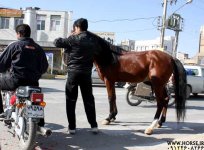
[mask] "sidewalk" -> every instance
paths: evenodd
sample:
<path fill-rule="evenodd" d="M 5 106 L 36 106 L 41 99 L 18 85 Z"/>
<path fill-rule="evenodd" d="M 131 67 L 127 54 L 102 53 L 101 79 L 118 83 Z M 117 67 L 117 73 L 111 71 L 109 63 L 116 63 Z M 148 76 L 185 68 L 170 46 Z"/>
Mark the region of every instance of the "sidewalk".
<path fill-rule="evenodd" d="M 55 75 L 55 79 L 66 79 L 66 75 Z"/>

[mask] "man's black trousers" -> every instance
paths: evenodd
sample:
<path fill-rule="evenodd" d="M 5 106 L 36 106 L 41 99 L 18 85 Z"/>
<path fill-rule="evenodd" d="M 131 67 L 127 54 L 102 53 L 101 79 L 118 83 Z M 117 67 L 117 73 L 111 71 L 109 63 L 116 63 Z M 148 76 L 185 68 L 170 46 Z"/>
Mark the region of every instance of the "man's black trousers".
<path fill-rule="evenodd" d="M 82 97 L 86 114 L 88 121 L 89 122 L 91 127 L 97 127 L 96 117 L 95 106 L 94 97 L 92 92 L 92 88 L 91 71 L 90 73 L 78 72 L 68 72 L 68 76 L 66 85 L 65 89 L 66 95 L 66 108 L 67 116 L 69 124 L 69 129 L 75 129 L 76 127 L 76 118 L 75 113 L 76 103 L 78 96 L 78 85 L 80 88 Z"/>

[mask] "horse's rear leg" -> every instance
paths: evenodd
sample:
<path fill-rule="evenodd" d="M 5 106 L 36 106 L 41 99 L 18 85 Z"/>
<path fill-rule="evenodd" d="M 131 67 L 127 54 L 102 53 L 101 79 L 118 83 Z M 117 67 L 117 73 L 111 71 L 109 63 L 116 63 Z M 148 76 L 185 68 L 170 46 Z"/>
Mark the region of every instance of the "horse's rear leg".
<path fill-rule="evenodd" d="M 165 109 L 165 101 L 164 101 L 166 97 L 165 91 L 166 91 L 164 87 L 155 86 L 154 90 L 155 92 L 157 103 L 157 110 L 153 121 L 149 127 L 145 130 L 145 134 L 148 134 L 149 135 L 153 133 L 153 130 L 156 126 L 157 128 L 160 122 L 161 126 L 164 121 L 165 123 L 166 116 L 167 106 Z"/>
<path fill-rule="evenodd" d="M 108 96 L 110 111 L 110 113 L 108 117 L 104 120 L 102 122 L 103 125 L 107 125 L 111 123 L 110 122 L 115 120 L 117 118 L 115 118 L 117 114 L 116 98 L 115 87 L 115 83 L 110 82 L 106 80 L 106 85 Z"/>

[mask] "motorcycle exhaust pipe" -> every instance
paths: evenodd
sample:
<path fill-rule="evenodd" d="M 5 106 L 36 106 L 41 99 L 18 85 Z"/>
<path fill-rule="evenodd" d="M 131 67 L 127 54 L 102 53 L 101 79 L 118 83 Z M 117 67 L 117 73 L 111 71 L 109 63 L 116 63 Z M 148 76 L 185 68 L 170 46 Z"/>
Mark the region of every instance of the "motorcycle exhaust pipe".
<path fill-rule="evenodd" d="M 39 125 L 38 130 L 38 134 L 39 134 L 46 137 L 50 136 L 52 134 L 52 130 L 48 128 L 44 127 L 40 127 Z"/>

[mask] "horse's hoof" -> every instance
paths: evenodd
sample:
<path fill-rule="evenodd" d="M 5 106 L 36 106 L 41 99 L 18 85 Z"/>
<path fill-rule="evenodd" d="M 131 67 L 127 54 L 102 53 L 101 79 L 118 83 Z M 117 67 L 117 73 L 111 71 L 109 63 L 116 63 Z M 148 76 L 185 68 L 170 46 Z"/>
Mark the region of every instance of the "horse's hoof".
<path fill-rule="evenodd" d="M 148 135 L 151 135 L 153 133 L 153 129 L 149 128 L 147 128 L 144 133 Z"/>
<path fill-rule="evenodd" d="M 109 125 L 110 123 L 110 121 L 109 121 L 105 119 L 105 120 L 102 121 L 102 125 Z"/>
<path fill-rule="evenodd" d="M 161 124 L 157 124 L 156 126 L 157 128 L 161 128 L 163 126 Z"/>

